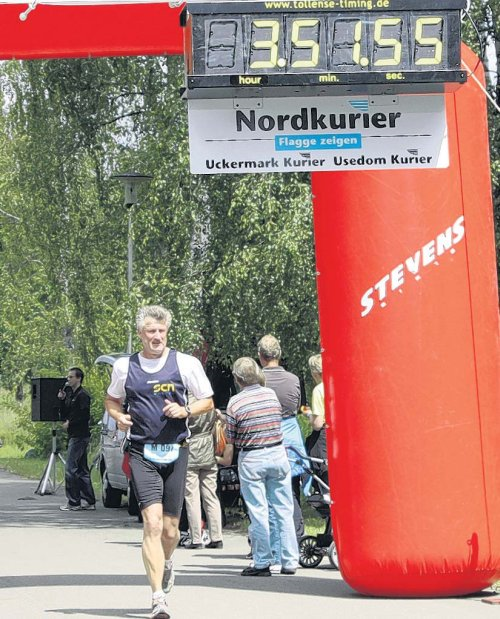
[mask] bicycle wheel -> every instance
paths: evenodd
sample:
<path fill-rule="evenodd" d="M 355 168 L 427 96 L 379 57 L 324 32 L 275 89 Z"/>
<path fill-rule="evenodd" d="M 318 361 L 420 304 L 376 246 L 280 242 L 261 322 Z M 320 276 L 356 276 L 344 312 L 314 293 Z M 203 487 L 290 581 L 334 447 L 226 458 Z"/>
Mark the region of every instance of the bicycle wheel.
<path fill-rule="evenodd" d="M 299 543 L 299 562 L 302 567 L 307 568 L 313 568 L 319 565 L 323 557 L 323 553 L 318 546 L 316 538 L 313 536 L 304 536 Z"/>

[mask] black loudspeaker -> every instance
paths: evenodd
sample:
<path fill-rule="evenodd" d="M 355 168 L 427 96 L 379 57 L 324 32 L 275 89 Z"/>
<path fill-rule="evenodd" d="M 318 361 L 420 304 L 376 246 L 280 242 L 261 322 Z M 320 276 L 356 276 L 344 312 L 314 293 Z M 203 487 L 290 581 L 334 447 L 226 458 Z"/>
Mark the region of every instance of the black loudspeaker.
<path fill-rule="evenodd" d="M 60 420 L 60 406 L 61 402 L 57 396 L 60 389 L 65 385 L 66 378 L 32 378 L 31 382 L 32 384 L 31 394 L 32 398 L 31 403 L 31 417 L 32 421 L 55 422 Z"/>

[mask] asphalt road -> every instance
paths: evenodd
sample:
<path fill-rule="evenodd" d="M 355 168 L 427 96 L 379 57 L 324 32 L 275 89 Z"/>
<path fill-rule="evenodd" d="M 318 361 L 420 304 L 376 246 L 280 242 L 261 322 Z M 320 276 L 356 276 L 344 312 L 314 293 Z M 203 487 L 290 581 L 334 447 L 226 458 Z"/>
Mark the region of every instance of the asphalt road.
<path fill-rule="evenodd" d="M 0 619 L 33 618 L 37 619 L 142 618 L 149 616 L 150 596 L 141 560 L 141 526 L 122 509 L 103 509 L 99 502 L 96 512 L 60 512 L 58 506 L 65 502 L 62 488 L 55 495 L 35 496 L 37 482 L 19 478 L 0 470 Z M 380 599 L 360 596 L 344 583 L 339 573 L 331 568 L 327 558 L 315 569 L 300 569 L 295 576 L 273 576 L 269 578 L 246 578 L 238 575 L 248 562 L 244 557 L 248 550 L 245 536 L 226 531 L 223 550 L 194 550 L 178 549 L 175 554 L 176 584 L 169 597 L 172 619 L 279 619 L 340 618 L 359 619 L 479 619 L 500 616 L 500 606 L 487 604 L 483 601 L 497 599 L 491 591 L 462 598 L 432 599 Z"/>

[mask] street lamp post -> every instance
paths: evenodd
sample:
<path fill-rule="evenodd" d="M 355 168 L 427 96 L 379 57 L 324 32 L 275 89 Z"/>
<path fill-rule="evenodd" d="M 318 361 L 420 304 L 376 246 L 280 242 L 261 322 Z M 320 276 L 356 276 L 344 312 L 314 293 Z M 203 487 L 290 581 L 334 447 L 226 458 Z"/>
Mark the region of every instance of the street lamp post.
<path fill-rule="evenodd" d="M 128 233 L 127 237 L 128 241 L 127 256 L 127 288 L 129 303 L 129 311 L 131 315 L 131 294 L 133 282 L 133 207 L 138 201 L 138 187 L 142 184 L 151 181 L 153 177 L 134 172 L 119 174 L 111 176 L 112 179 L 120 180 L 124 188 L 124 205 L 128 210 Z M 133 332 L 132 325 L 132 317 L 130 314 L 129 319 L 129 330 L 127 348 L 127 353 L 132 353 L 132 336 Z"/>

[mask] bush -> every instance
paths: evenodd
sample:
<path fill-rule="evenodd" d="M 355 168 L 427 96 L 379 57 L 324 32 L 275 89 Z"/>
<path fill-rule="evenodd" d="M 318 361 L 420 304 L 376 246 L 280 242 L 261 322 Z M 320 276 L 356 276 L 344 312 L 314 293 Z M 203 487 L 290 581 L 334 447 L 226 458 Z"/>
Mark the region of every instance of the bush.
<path fill-rule="evenodd" d="M 0 390 L 0 438 L 3 444 L 2 451 L 2 456 L 7 457 L 5 454 L 11 456 L 18 455 L 30 447 L 30 442 L 25 442 L 20 437 L 20 416 L 22 412 L 26 407 L 25 403 L 21 403 L 17 401 L 13 393 L 5 390 Z"/>
<path fill-rule="evenodd" d="M 36 456 L 42 458 L 50 454 L 52 447 L 52 424 L 45 422 L 37 422 L 35 423 L 31 421 L 31 409 L 29 404 L 24 402 L 17 412 L 17 419 L 18 421 L 15 440 L 16 445 L 26 450 L 30 449 L 33 450 Z M 62 429 L 61 424 L 56 424 L 56 436 L 59 446 L 61 446 L 61 440 L 65 433 Z"/>

